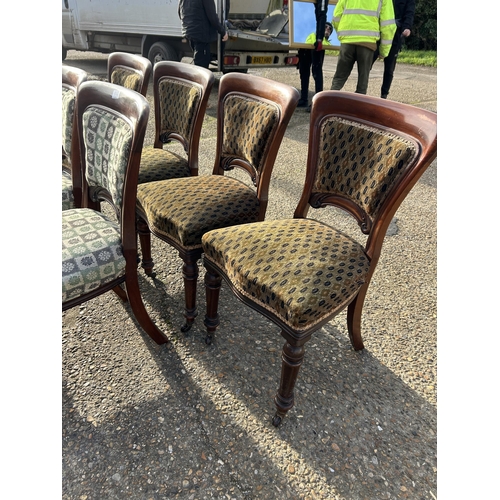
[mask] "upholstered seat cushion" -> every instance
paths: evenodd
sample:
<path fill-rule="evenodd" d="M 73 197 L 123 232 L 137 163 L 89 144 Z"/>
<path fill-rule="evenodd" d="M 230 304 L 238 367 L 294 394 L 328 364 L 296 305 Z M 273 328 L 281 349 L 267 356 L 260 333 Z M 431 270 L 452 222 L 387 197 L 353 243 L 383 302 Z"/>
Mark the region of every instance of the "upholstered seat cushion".
<path fill-rule="evenodd" d="M 149 147 L 145 147 L 142 152 L 138 183 L 140 184 L 162 180 L 169 179 L 186 177 L 190 176 L 190 170 L 187 159 L 180 156 L 172 152 L 158 148 Z"/>
<path fill-rule="evenodd" d="M 68 210 L 74 208 L 74 203 L 73 188 L 72 181 L 69 175 L 62 171 L 62 210 Z"/>
<path fill-rule="evenodd" d="M 87 208 L 62 211 L 62 302 L 78 297 L 95 289 L 125 274 L 125 261 L 122 250 L 119 225 L 101 213 Z"/>
<path fill-rule="evenodd" d="M 139 211 L 143 213 L 147 219 L 150 227 L 160 234 L 169 237 L 188 250 L 201 246 L 201 238 L 204 233 L 212 229 L 258 221 L 259 203 L 255 191 L 240 181 L 227 176 L 211 175 L 205 176 L 181 178 L 138 185 L 137 204 Z"/>
<path fill-rule="evenodd" d="M 296 331 L 306 330 L 346 305 L 361 287 L 369 270 L 369 261 L 362 246 L 348 236 L 320 222 L 310 219 L 287 219 L 266 221 L 210 231 L 202 237 L 204 259 L 211 262 L 225 274 L 240 293 L 266 309 Z"/>

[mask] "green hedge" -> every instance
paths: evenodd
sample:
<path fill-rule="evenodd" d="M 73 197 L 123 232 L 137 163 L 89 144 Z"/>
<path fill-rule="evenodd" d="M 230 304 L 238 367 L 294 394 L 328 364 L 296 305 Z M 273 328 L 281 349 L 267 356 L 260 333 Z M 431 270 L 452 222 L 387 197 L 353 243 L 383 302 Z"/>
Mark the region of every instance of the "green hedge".
<path fill-rule="evenodd" d="M 411 50 L 437 50 L 437 0 L 416 0 L 416 5 L 415 16 L 411 35 L 405 41 L 406 47 Z"/>

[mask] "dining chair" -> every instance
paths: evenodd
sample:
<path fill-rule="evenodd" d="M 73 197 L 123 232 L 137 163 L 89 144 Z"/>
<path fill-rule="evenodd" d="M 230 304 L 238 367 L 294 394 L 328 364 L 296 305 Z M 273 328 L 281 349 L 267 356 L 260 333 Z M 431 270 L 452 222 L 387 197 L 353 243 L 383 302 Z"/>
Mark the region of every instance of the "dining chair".
<path fill-rule="evenodd" d="M 62 210 L 66 210 L 72 208 L 81 207 L 82 199 L 82 182 L 79 177 L 80 173 L 80 168 L 79 164 L 80 160 L 78 135 L 76 129 L 76 116 L 74 112 L 77 93 L 80 84 L 87 80 L 88 74 L 83 70 L 66 65 L 62 65 L 62 179 Z"/>
<path fill-rule="evenodd" d="M 207 331 L 206 343 L 210 343 L 219 324 L 218 307 L 222 279 L 242 302 L 273 322 L 279 329 L 284 340 L 280 385 L 275 397 L 276 413 L 271 421 L 277 427 L 295 402 L 293 391 L 305 353 L 304 345 L 318 329 L 347 308 L 347 326 L 353 349 L 364 349 L 361 333 L 362 309 L 370 282 L 380 256 L 386 231 L 397 209 L 424 172 L 437 156 L 437 114 L 413 106 L 353 93 L 334 91 L 325 91 L 315 95 L 312 102 L 305 183 L 293 218 L 266 221 L 212 230 L 202 235 L 202 249 L 204 257 L 207 310 L 204 323 Z M 359 237 L 354 238 L 331 225 L 307 216 L 310 209 L 320 209 L 332 206 L 353 217 L 359 230 Z M 243 319 L 242 311 L 237 313 Z"/>
<path fill-rule="evenodd" d="M 202 255 L 201 236 L 211 229 L 264 220 L 268 199 L 268 190 L 272 171 L 279 148 L 287 126 L 299 99 L 296 88 L 255 75 L 231 73 L 222 76 L 220 80 L 217 109 L 217 133 L 215 163 L 211 175 L 186 177 L 146 183 L 138 185 L 137 211 L 139 232 L 143 254 L 143 266 L 147 274 L 151 274 L 153 266 L 151 254 L 145 253 L 146 246 L 142 244 L 144 238 L 150 238 L 150 233 L 177 250 L 183 262 L 182 269 L 185 293 L 185 323 L 180 330 L 188 332 L 197 314 L 196 295 L 198 272 L 198 261 Z"/>
<path fill-rule="evenodd" d="M 135 210 L 139 167 L 142 148 L 149 115 L 149 104 L 143 96 L 135 91 L 107 82 L 87 81 L 80 85 L 75 109 L 81 156 L 80 164 L 83 190 L 83 207 L 62 211 L 62 311 L 67 310 L 111 290 L 127 300 L 137 321 L 147 334 L 158 344 L 168 342 L 167 337 L 158 329 L 149 316 L 142 299 L 138 281 L 138 259 Z M 93 205 L 100 207 L 102 203 L 110 203 L 114 217 L 89 207 Z M 125 290 L 120 294 L 121 284 L 125 284 Z"/>
<path fill-rule="evenodd" d="M 142 153 L 138 184 L 198 175 L 199 159 L 199 141 L 210 94 L 215 78 L 213 72 L 205 68 L 184 63 L 171 61 L 161 61 L 155 64 L 153 72 L 153 89 L 155 120 L 155 134 L 153 146 L 145 146 Z M 149 276 L 154 277 L 156 273 L 152 271 L 153 263 L 151 259 L 151 234 L 141 219 L 138 223 L 140 228 L 139 237 L 143 257 L 142 265 Z M 163 147 L 171 143 L 179 143 L 184 151 L 184 155 Z"/>

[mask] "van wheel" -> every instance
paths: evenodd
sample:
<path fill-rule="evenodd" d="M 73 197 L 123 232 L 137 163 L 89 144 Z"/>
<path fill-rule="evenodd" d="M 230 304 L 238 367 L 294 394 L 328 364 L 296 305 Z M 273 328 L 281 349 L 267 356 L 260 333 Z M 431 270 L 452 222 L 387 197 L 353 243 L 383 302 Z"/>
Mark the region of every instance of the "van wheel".
<path fill-rule="evenodd" d="M 160 61 L 175 61 L 179 62 L 180 60 L 179 56 L 175 50 L 169 45 L 163 42 L 155 42 L 151 47 L 148 54 L 148 58 L 151 62 L 153 66 Z"/>
<path fill-rule="evenodd" d="M 67 56 L 67 48 L 66 50 L 63 46 L 62 49 L 62 60 L 65 60 Z"/>

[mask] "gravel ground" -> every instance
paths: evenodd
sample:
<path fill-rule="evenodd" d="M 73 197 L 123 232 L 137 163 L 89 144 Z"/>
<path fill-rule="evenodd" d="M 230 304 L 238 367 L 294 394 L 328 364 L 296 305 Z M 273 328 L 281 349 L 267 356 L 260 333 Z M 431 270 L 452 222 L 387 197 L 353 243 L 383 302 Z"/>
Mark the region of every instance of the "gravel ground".
<path fill-rule="evenodd" d="M 279 383 L 283 339 L 274 325 L 239 302 L 223 285 L 219 312 L 222 320 L 212 345 L 203 343 L 204 286 L 201 267 L 198 295 L 199 315 L 187 337 L 178 330 L 183 322 L 183 293 L 180 258 L 171 248 L 152 238 L 157 277 L 153 280 L 139 274 L 144 298 L 153 320 L 169 335 L 171 343 L 158 347 L 138 327 L 128 307 L 111 292 L 62 314 L 62 498 L 66 500 L 135 499 L 262 499 L 437 499 L 437 483 L 436 220 L 437 162 L 433 163 L 396 213 L 365 304 L 363 320 L 364 352 L 354 352 L 348 339 L 345 312 L 317 332 L 306 346 L 306 355 L 295 390 L 295 405 L 277 430 L 269 423 L 275 409 L 273 398 Z M 308 113 L 297 109 L 287 130 L 275 167 L 267 219 L 292 216 L 301 191 L 307 152 Z M 436 111 L 437 86 L 435 69 L 398 65 L 390 98 Z M 200 175 L 210 174 L 214 159 L 216 85 L 210 101 L 200 144 Z M 82 67 L 97 64 L 96 79 L 105 77 L 105 56 L 70 52 L 66 63 Z M 298 72 L 292 68 L 280 70 L 261 70 L 259 74 L 298 86 Z M 313 214 L 317 217 L 355 233 L 355 227 L 343 214 Z M 374 67 L 368 94 L 377 95 L 381 79 L 381 65 Z M 325 66 L 325 88 L 329 87 L 337 59 L 328 57 Z M 153 115 L 145 143 L 152 144 Z M 344 90 L 354 90 L 354 73 Z"/>

